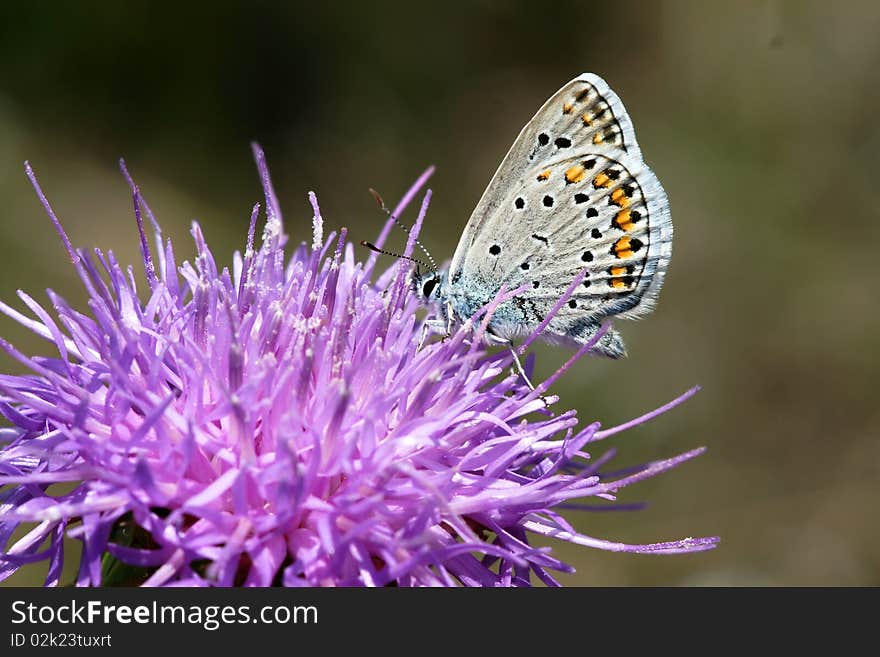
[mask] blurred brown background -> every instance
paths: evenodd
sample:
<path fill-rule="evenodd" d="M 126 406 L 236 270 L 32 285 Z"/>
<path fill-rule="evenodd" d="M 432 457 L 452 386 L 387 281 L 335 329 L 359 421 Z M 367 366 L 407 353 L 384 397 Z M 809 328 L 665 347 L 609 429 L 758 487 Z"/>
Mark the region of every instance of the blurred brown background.
<path fill-rule="evenodd" d="M 139 261 L 129 193 L 115 163 L 123 155 L 180 256 L 192 256 L 189 222 L 198 218 L 221 262 L 243 245 L 250 207 L 261 195 L 247 142 L 255 138 L 265 147 L 291 236 L 296 241 L 311 236 L 306 191 L 316 190 L 328 226 L 348 226 L 356 240 L 375 237 L 383 219 L 366 190 L 373 187 L 395 200 L 429 162 L 438 166 L 423 240 L 440 259 L 450 257 L 464 223 L 510 142 L 547 96 L 583 70 L 598 73 L 620 94 L 633 118 L 643 152 L 669 193 L 675 230 L 674 256 L 658 310 L 642 322 L 619 322 L 631 355 L 625 362 L 583 361 L 559 382 L 560 407 L 576 406 L 583 420 L 617 424 L 658 406 L 697 383 L 705 389 L 666 417 L 612 439 L 622 466 L 706 445 L 709 453 L 666 475 L 623 491 L 623 501 L 649 501 L 645 512 L 571 515 L 582 531 L 604 538 L 644 542 L 715 533 L 723 537 L 719 550 L 694 556 L 629 556 L 561 546 L 561 554 L 579 569 L 565 583 L 616 585 L 880 585 L 880 530 L 876 521 L 880 490 L 880 409 L 875 399 L 880 351 L 878 176 L 880 90 L 880 3 L 788 1 L 701 2 L 521 3 L 485 0 L 471 3 L 363 3 L 207 5 L 202 9 L 152 3 L 38 3 L 0 11 L 0 297 L 21 307 L 14 292 L 20 287 L 42 298 L 48 286 L 81 303 L 83 298 L 59 242 L 23 174 L 22 161 L 29 159 L 75 244 L 113 249 L 125 262 Z M 28 352 L 49 350 L 3 317 L 0 333 Z M 539 373 L 548 373 L 569 355 L 560 349 L 538 348 Z M 29 583 L 28 574 L 18 574 L 10 583 Z M 19 370 L 4 358 L 2 370 Z"/>

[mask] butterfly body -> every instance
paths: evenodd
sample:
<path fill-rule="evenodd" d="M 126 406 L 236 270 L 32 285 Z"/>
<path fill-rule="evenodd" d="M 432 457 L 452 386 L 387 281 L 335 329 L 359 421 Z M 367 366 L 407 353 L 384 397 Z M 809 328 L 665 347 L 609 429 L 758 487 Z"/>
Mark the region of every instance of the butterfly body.
<path fill-rule="evenodd" d="M 421 295 L 424 302 L 435 310 L 438 316 L 436 323 L 447 331 L 473 316 L 482 308 L 495 298 L 500 289 L 489 282 L 468 280 L 455 283 L 449 281 L 447 269 L 422 275 L 416 274 L 413 279 L 413 290 Z M 486 341 L 501 344 L 509 344 L 517 338 L 527 335 L 545 319 L 541 306 L 521 296 L 499 305 L 492 315 L 487 328 Z M 601 323 L 595 319 L 587 317 L 569 319 L 557 317 L 552 319 L 542 335 L 544 341 L 553 344 L 575 347 L 590 341 L 601 327 Z M 626 355 L 625 346 L 618 332 L 610 328 L 591 351 L 610 358 L 620 358 Z M 425 294 L 425 284 L 430 289 Z"/>
<path fill-rule="evenodd" d="M 526 286 L 526 290 L 498 307 L 489 323 L 489 339 L 507 343 L 538 328 L 579 273 L 586 271 L 582 282 L 546 326 L 541 338 L 554 343 L 581 345 L 593 338 L 605 318 L 637 318 L 652 310 L 671 257 L 672 228 L 666 194 L 653 172 L 644 163 L 629 116 L 617 96 L 600 77 L 585 73 L 564 86 L 546 102 L 518 136 L 477 205 L 464 230 L 448 270 L 415 276 L 412 287 L 449 326 L 465 321 L 494 298 L 503 285 L 508 291 Z M 613 359 L 626 355 L 621 335 L 610 329 L 592 350 Z"/>

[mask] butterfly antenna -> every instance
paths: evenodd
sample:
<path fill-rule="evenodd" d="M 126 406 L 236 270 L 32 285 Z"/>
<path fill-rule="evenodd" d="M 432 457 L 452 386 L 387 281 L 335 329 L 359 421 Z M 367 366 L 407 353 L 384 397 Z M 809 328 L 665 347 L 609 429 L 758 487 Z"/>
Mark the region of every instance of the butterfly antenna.
<path fill-rule="evenodd" d="M 374 252 L 394 257 L 411 261 L 427 269 L 431 269 L 426 263 L 419 259 L 394 252 L 384 250 L 367 241 L 361 241 L 360 244 Z M 432 270 L 436 273 L 436 269 Z"/>
<path fill-rule="evenodd" d="M 386 213 L 397 226 L 402 229 L 405 233 L 410 234 L 410 229 L 396 218 L 386 206 L 380 194 L 375 190 L 370 187 L 369 191 L 376 201 L 382 211 Z M 431 270 L 435 273 L 439 270 L 435 261 L 430 253 L 422 243 L 416 238 L 415 243 L 425 255 L 431 264 L 430 268 L 423 264 L 426 268 Z M 409 258 L 417 262 L 417 260 Z"/>

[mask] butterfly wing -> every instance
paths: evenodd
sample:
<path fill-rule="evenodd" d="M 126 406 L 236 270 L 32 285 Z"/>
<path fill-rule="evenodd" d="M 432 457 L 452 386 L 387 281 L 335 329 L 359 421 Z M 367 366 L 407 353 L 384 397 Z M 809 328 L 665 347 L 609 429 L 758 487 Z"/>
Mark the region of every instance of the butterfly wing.
<path fill-rule="evenodd" d="M 589 73 L 585 73 L 565 85 L 545 103 L 521 131 L 490 182 L 465 228 L 451 263 L 451 270 L 455 269 L 482 224 L 499 204 L 499 197 L 513 184 L 517 183 L 524 169 L 549 158 L 570 140 L 567 149 L 582 152 L 627 152 L 641 160 L 641 154 L 631 121 L 620 99 L 599 76 Z"/>
<path fill-rule="evenodd" d="M 459 290 L 480 291 L 489 298 L 504 283 L 509 289 L 532 283 L 499 317 L 509 317 L 509 332 L 528 331 L 540 323 L 579 272 L 587 268 L 590 275 L 546 329 L 549 336 L 584 342 L 602 318 L 612 315 L 633 318 L 649 312 L 658 295 L 671 254 L 672 228 L 666 194 L 653 172 L 643 162 L 630 119 L 620 99 L 595 75 L 585 74 L 570 82 L 548 100 L 521 132 L 493 178 L 467 224 L 450 266 L 450 285 Z M 472 306 L 488 299 L 476 299 Z"/>

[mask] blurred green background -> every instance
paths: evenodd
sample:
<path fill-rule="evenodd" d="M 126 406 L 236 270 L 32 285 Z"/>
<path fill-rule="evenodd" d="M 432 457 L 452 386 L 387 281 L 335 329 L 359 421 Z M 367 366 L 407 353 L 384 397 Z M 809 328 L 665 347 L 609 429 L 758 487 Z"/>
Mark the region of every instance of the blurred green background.
<path fill-rule="evenodd" d="M 723 537 L 719 550 L 694 556 L 630 556 L 556 545 L 579 572 L 562 580 L 570 584 L 633 585 L 880 585 L 880 451 L 878 266 L 880 187 L 876 181 L 880 148 L 880 3 L 746 1 L 727 4 L 694 2 L 481 2 L 465 3 L 343 3 L 282 4 L 33 3 L 0 9 L 0 298 L 19 306 L 16 288 L 42 296 L 48 286 L 83 305 L 84 299 L 62 248 L 23 174 L 22 162 L 29 158 L 74 244 L 113 249 L 124 262 L 139 262 L 130 195 L 115 163 L 123 155 L 181 258 L 193 255 L 188 222 L 198 218 L 217 256 L 226 264 L 243 244 L 250 208 L 261 196 L 248 144 L 254 138 L 264 145 L 292 240 L 310 239 L 308 190 L 316 191 L 328 227 L 349 226 L 354 240 L 374 238 L 383 221 L 366 189 L 377 188 L 391 203 L 430 162 L 438 166 L 423 239 L 439 259 L 450 257 L 463 225 L 513 138 L 549 94 L 583 70 L 598 73 L 620 94 L 633 118 L 642 151 L 669 193 L 675 230 L 674 256 L 657 311 L 641 322 L 619 322 L 631 355 L 623 362 L 584 360 L 555 386 L 563 408 L 575 406 L 584 420 L 616 425 L 659 405 L 698 383 L 704 390 L 691 401 L 651 424 L 612 438 L 623 466 L 707 445 L 708 454 L 658 478 L 622 491 L 623 502 L 648 501 L 644 512 L 571 514 L 579 529 L 601 538 L 646 542 L 715 533 Z M 0 334 L 30 353 L 50 350 L 4 317 Z M 548 374 L 570 355 L 560 348 L 539 347 L 539 374 Z M 7 583 L 30 584 L 36 576 L 22 572 Z M 21 371 L 4 357 L 0 369 Z"/>

